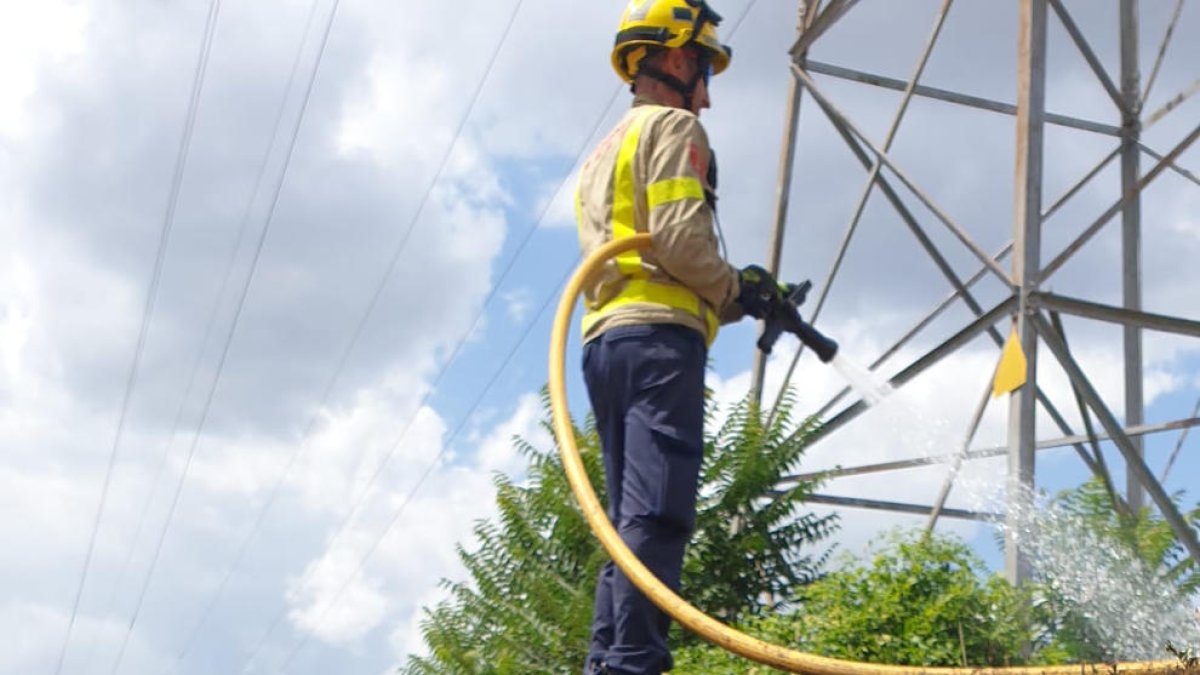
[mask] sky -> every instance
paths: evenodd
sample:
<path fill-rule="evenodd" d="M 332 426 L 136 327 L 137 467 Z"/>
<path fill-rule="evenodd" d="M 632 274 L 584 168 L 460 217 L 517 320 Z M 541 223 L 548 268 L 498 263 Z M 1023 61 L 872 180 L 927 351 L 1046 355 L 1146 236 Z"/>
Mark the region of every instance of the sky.
<path fill-rule="evenodd" d="M 494 513 L 494 475 L 522 475 L 513 436 L 552 447 L 540 424 L 551 306 L 579 254 L 569 205 L 574 165 L 629 105 L 607 59 L 621 4 L 524 0 L 400 3 L 371 0 L 193 3 L 0 2 L 0 541 L 0 631 L 11 637 L 0 656 L 0 672 L 384 673 L 421 650 L 420 610 L 445 597 L 438 580 L 463 578 L 454 546 L 470 546 L 473 523 Z M 763 262 L 769 241 L 796 4 L 722 0 L 735 62 L 713 85 L 713 107 L 701 115 L 720 160 L 721 223 L 731 263 Z M 1014 120 L 1008 116 L 917 98 L 909 107 L 889 156 L 986 250 L 996 251 L 1011 238 Z M 817 324 L 858 364 L 871 362 L 948 293 L 949 286 L 884 199 L 875 192 Z M 999 354 L 986 338 L 977 339 L 841 431 L 811 448 L 799 471 L 956 451 Z M 781 278 L 823 282 L 867 174 L 808 96 L 803 97 Z M 1194 181 L 1169 170 L 1149 186 L 1143 200 L 1144 305 L 1148 311 L 1200 318 L 1200 191 Z M 953 5 L 922 82 L 996 100 L 1015 102 L 1016 4 L 961 0 Z M 914 69 L 940 2 L 861 3 L 813 47 L 811 59 L 905 79 Z M 1146 420 L 1155 423 L 1190 417 L 1200 392 L 1200 349 L 1194 339 L 1145 333 Z M 1056 18 L 1049 17 L 1047 110 L 1109 124 L 1120 118 Z M 1047 284 L 1055 292 L 1113 304 L 1120 302 L 1119 226 L 1112 222 Z M 1049 125 L 1045 134 L 1045 204 L 1051 203 L 1115 147 L 1112 138 Z M 1120 329 L 1065 316 L 1071 348 L 1116 414 L 1121 415 Z M 1193 85 L 1200 56 L 1200 7 L 1187 3 L 1145 106 L 1151 112 Z M 1120 177 L 1112 164 L 1046 223 L 1042 258 L 1050 259 L 1117 199 Z M 826 494 L 930 503 L 947 472 L 942 466 L 829 481 Z M 818 87 L 877 144 L 885 137 L 901 95 L 817 75 Z M 725 407 L 746 393 L 755 332 L 747 323 L 725 329 L 711 353 L 710 385 Z M 1116 7 L 1065 2 L 1110 75 L 1119 69 Z M 888 528 L 921 526 L 924 518 L 842 509 L 838 547 L 853 554 Z M 806 353 L 795 375 L 798 415 L 816 412 L 845 381 Z M 969 311 L 957 304 L 878 370 L 889 377 L 969 321 Z M 978 263 L 910 193 L 896 189 L 960 277 L 972 274 Z M 1049 493 L 1080 484 L 1086 471 L 1070 450 L 1047 450 L 1038 457 L 1038 486 Z M 1142 133 L 1147 147 L 1164 154 L 1193 129 L 1198 104 L 1190 98 Z M 1176 3 L 1141 3 L 1139 59 L 1148 74 Z M 1067 380 L 1043 350 L 1041 384 L 1077 431 L 1081 426 Z M 1164 486 L 1197 500 L 1197 439 L 1189 437 Z M 990 526 L 942 521 L 995 567 L 1000 559 Z M 1004 444 L 1007 400 L 990 403 L 973 448 Z M 968 464 L 962 482 L 987 492 L 1003 482 L 1004 459 Z M 1180 437 L 1176 431 L 1147 439 L 1147 464 L 1160 474 Z M 572 410 L 585 414 L 576 335 L 568 347 Z M 769 364 L 768 389 L 777 389 L 796 345 L 785 337 Z M 1002 285 L 987 279 L 976 288 L 984 307 L 1003 299 Z M 1200 172 L 1200 149 L 1182 152 L 1177 166 Z M 973 506 L 977 495 L 958 489 L 949 504 Z M 1038 438 L 1062 435 L 1042 418 Z M 1114 448 L 1105 447 L 1110 466 L 1124 467 Z"/>

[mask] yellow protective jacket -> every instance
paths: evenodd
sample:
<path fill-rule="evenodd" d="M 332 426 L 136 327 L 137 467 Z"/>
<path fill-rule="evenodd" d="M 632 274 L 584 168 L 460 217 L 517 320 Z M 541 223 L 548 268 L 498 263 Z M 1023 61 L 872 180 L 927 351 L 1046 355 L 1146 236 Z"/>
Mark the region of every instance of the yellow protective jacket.
<path fill-rule="evenodd" d="M 659 105 L 637 96 L 632 107 L 583 165 L 576 194 L 576 215 L 582 252 L 586 255 L 611 240 L 647 232 L 653 236 L 652 248 L 624 253 L 605 265 L 584 290 L 583 336 L 586 342 L 613 327 L 657 323 L 683 324 L 702 333 L 710 345 L 721 323 L 741 318 L 741 309 L 734 303 L 739 291 L 737 270 L 720 257 L 712 210 L 705 197 L 707 169 L 711 156 L 707 136 L 696 115 L 685 110 Z"/>

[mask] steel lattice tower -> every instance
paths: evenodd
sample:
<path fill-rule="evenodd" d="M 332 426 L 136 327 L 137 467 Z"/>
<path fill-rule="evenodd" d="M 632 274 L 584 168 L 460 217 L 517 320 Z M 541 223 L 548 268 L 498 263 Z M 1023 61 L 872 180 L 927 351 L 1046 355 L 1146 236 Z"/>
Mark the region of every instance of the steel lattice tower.
<path fill-rule="evenodd" d="M 1009 520 L 1030 500 L 1035 483 L 1035 451 L 1047 447 L 1072 446 L 1089 470 L 1110 486 L 1115 509 L 1136 510 L 1148 499 L 1161 512 L 1190 556 L 1200 562 L 1200 542 L 1144 460 L 1142 438 L 1145 434 L 1194 426 L 1200 422 L 1195 416 L 1156 425 L 1144 425 L 1142 333 L 1146 329 L 1200 338 L 1200 321 L 1142 311 L 1142 192 L 1165 171 L 1173 171 L 1200 187 L 1200 180 L 1176 162 L 1200 134 L 1199 124 L 1162 154 L 1143 143 L 1142 130 L 1166 117 L 1200 89 L 1200 78 L 1152 111 L 1143 107 L 1178 25 L 1184 3 L 1178 0 L 1148 75 L 1139 64 L 1139 8 L 1136 0 L 1118 0 L 1119 75 L 1110 75 L 1063 0 L 1016 0 L 1019 6 L 1015 104 L 924 85 L 920 80 L 953 0 L 943 0 L 933 30 L 910 78 L 903 80 L 810 59 L 810 49 L 851 12 L 871 11 L 870 4 L 850 0 L 800 1 L 797 39 L 791 51 L 789 90 L 768 260 L 771 272 L 779 270 L 796 159 L 797 128 L 803 98 L 826 117 L 868 173 L 865 185 L 817 305 L 818 314 L 872 191 L 885 197 L 952 288 L 952 294 L 887 351 L 874 366 L 891 356 L 952 304 L 963 302 L 973 317 L 948 338 L 899 371 L 890 381 L 899 387 L 984 333 L 1000 347 L 1012 322 L 1026 358 L 1026 382 L 1009 395 L 1007 448 L 969 450 L 989 397 L 980 400 L 961 450 L 935 459 L 953 467 L 932 506 L 814 495 L 813 502 L 926 514 L 931 528 L 940 516 L 982 519 L 997 516 L 946 508 L 945 502 L 963 460 L 1006 454 Z M 915 96 L 1011 116 L 1014 120 L 1013 241 L 998 253 L 990 253 L 888 154 L 909 103 Z M 1050 112 L 1046 108 L 1048 23 L 1057 20 L 1119 113 L 1119 126 Z M 1120 325 L 1123 331 L 1124 423 L 1120 422 L 1068 347 L 1059 320 L 1060 313 Z M 1120 221 L 1122 302 L 1118 305 L 1048 292 L 1045 283 L 1104 227 L 1116 219 Z M 1113 151 L 1052 204 L 1047 205 L 1043 175 L 1044 131 L 1051 123 L 1111 138 Z M 1111 195 L 1111 205 L 1083 226 L 1065 248 L 1048 257 L 1042 242 L 1042 223 L 1113 161 L 1120 165 L 1120 193 Z M 875 142 L 832 100 L 819 76 L 902 92 L 902 101 L 883 142 Z M 968 278 L 959 275 L 900 195 L 913 197 L 979 261 L 979 270 Z M 1069 377 L 1087 430 L 1076 434 L 1039 384 L 1039 360 L 1057 361 Z M 1031 569 L 1019 542 L 1010 533 L 1005 544 L 1005 572 L 1012 581 L 1027 580 Z M 821 476 L 834 477 L 892 470 L 932 463 L 929 457 L 821 472 Z M 1124 459 L 1127 485 L 1115 487 L 1098 444 L 1107 438 Z M 992 306 L 981 305 L 971 287 L 989 275 L 1009 289 L 1007 297 Z M 821 435 L 828 435 L 857 417 L 867 407 L 860 400 L 828 418 Z M 1063 437 L 1039 440 L 1034 436 L 1037 410 L 1055 422 Z M 766 361 L 756 352 L 753 387 L 761 392 Z M 819 412 L 829 414 L 848 391 L 843 391 Z M 816 475 L 789 476 L 779 489 Z"/>

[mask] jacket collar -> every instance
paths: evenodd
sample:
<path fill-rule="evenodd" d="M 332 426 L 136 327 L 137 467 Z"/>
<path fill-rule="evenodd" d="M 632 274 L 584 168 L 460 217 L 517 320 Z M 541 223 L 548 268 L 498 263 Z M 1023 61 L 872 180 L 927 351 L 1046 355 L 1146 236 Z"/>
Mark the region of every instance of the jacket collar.
<path fill-rule="evenodd" d="M 635 95 L 632 103 L 632 107 L 636 108 L 636 107 L 649 105 L 665 107 L 670 107 L 651 98 L 651 97 L 644 95 Z"/>

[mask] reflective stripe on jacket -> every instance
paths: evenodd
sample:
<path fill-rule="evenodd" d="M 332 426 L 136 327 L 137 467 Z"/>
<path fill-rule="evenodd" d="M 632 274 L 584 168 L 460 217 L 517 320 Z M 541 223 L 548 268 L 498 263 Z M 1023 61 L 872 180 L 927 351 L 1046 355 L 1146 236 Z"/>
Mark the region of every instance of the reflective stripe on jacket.
<path fill-rule="evenodd" d="M 712 211 L 705 198 L 707 168 L 711 154 L 706 135 L 696 116 L 689 111 L 656 105 L 640 98 L 586 161 L 581 171 L 575 202 L 581 248 L 585 256 L 610 240 L 648 232 L 653 236 L 652 248 L 624 253 L 608 263 L 584 289 L 583 333 L 585 342 L 616 326 L 658 323 L 682 324 L 702 333 L 710 345 L 722 319 L 731 320 L 739 314 L 733 304 L 738 292 L 737 271 L 720 257 Z"/>

